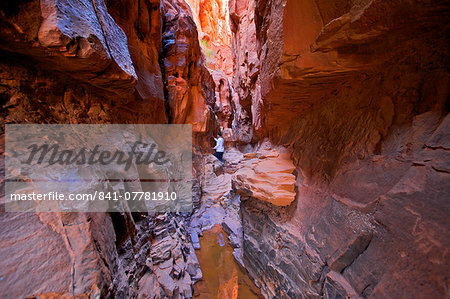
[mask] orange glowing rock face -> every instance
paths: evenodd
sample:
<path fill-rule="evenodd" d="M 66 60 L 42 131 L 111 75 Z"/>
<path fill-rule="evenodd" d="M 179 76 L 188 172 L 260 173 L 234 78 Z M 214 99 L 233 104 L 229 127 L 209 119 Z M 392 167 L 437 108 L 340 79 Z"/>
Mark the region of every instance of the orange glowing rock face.
<path fill-rule="evenodd" d="M 212 70 L 221 70 L 230 78 L 233 74 L 233 61 L 231 47 L 231 32 L 229 24 L 229 17 L 228 0 L 185 0 L 191 8 L 194 20 L 197 26 L 199 40 L 205 57 L 206 66 Z"/>

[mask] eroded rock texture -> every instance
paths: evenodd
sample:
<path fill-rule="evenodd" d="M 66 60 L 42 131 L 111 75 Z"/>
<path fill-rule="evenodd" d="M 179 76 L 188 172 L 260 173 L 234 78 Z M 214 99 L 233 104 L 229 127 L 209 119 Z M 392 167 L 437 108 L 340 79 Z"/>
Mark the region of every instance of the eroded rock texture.
<path fill-rule="evenodd" d="M 159 0 L 143 1 L 107 0 L 108 9 L 116 22 L 126 33 L 128 40 L 128 48 L 131 56 L 138 80 L 135 86 L 135 92 L 139 100 L 135 102 L 143 102 L 150 107 L 143 107 L 144 111 L 150 115 L 154 122 L 167 122 L 167 114 L 162 112 L 165 111 L 165 101 L 162 72 L 159 63 L 162 46 L 161 42 L 163 21 L 162 18 L 162 10 Z M 136 104 L 132 102 L 131 107 Z"/>
<path fill-rule="evenodd" d="M 187 0 L 189 7 L 196 25 L 204 62 L 215 83 L 215 102 L 209 103 L 216 115 L 219 125 L 219 129 L 224 135 L 227 144 L 234 144 L 236 140 L 233 131 L 238 129 L 231 129 L 240 126 L 239 121 L 240 110 L 241 108 L 236 94 L 231 86 L 230 81 L 233 76 L 233 60 L 231 50 L 231 35 L 229 19 L 228 4 L 227 0 L 204 1 L 194 0 Z M 209 84 L 209 89 L 213 86 Z"/>
<path fill-rule="evenodd" d="M 0 2 L 0 88 L 3 123 L 191 123 L 194 129 L 194 192 L 196 210 L 186 230 L 184 216 L 125 213 L 96 214 L 66 213 L 0 213 L 1 230 L 0 293 L 2 297 L 170 297 L 192 297 L 192 284 L 203 276 L 194 253 L 200 232 L 219 223 L 229 235 L 236 259 L 248 270 L 266 298 L 420 297 L 437 298 L 448 296 L 450 183 L 448 76 L 448 2 L 442 1 L 395 0 L 391 1 L 254 0 L 196 1 L 172 0 L 23 0 Z M 211 155 L 200 156 L 210 145 L 210 136 L 221 128 L 227 142 L 239 145 L 246 153 L 227 147 L 224 166 Z M 229 45 L 228 21 L 233 44 Z M 230 71 L 230 54 L 235 65 Z"/>
<path fill-rule="evenodd" d="M 206 65 L 210 70 L 222 71 L 230 78 L 233 74 L 233 63 L 231 43 L 231 34 L 229 21 L 228 0 L 187 0 L 192 12 L 197 28 L 202 49 L 205 56 Z"/>
<path fill-rule="evenodd" d="M 234 75 L 232 83 L 234 89 L 241 107 L 239 114 L 239 126 L 236 126 L 233 130 L 237 140 L 243 143 L 250 143 L 253 137 L 252 114 L 252 98 L 256 97 L 256 92 L 260 91 L 255 86 L 256 79 L 259 72 L 259 62 L 257 53 L 256 34 L 256 29 L 254 19 L 255 5 L 253 0 L 237 1 L 239 0 L 229 0 L 230 21 L 230 25 L 232 33 L 232 42 L 234 65 Z"/>
<path fill-rule="evenodd" d="M 214 103 L 214 81 L 204 69 L 194 23 L 189 15 L 180 12 L 177 2 L 108 0 L 80 1 L 31 0 L 27 1 L 3 1 L 0 5 L 0 91 L 2 103 L 1 117 L 4 123 L 191 123 L 197 132 L 207 137 L 215 123 L 209 104 Z M 0 215 L 2 225 L 0 251 L 0 296 L 8 298 L 41 297 L 114 297 L 121 298 L 178 296 L 182 298 L 192 296 L 192 284 L 201 277 L 197 259 L 184 227 L 184 217 L 169 214 L 153 215 L 132 213 L 5 213 L 2 205 Z M 176 51 L 171 51 L 162 35 L 176 32 Z M 185 81 L 180 87 L 167 78 L 178 72 Z M 0 137 L 4 153 L 4 127 Z M 182 87 L 188 95 L 174 93 Z M 171 110 L 184 105 L 183 109 Z"/>
<path fill-rule="evenodd" d="M 164 56 L 163 61 L 166 84 L 170 118 L 172 123 L 180 124 L 185 123 L 191 123 L 193 127 L 193 132 L 194 136 L 202 140 L 207 148 L 207 133 L 214 131 L 216 124 L 212 109 L 208 104 L 213 103 L 214 95 L 213 91 L 215 87 L 214 82 L 205 66 L 199 45 L 196 27 L 190 12 L 189 6 L 185 2 L 181 1 L 164 1 L 164 16 L 165 26 L 163 34 L 163 50 Z"/>
<path fill-rule="evenodd" d="M 439 1 L 433 3 L 420 1 L 296 1 L 292 0 L 242 1 L 230 1 L 236 78 L 233 83 L 241 104 L 251 121 L 254 142 L 268 136 L 274 144 L 281 144 L 292 150 L 292 159 L 297 168 L 297 199 L 288 209 L 280 209 L 255 199 L 243 201 L 244 263 L 267 297 L 281 298 L 362 296 L 379 298 L 408 296 L 441 297 L 447 293 L 449 229 L 449 151 L 442 142 L 448 131 L 448 43 L 446 34 L 448 3 Z M 441 145 L 429 146 L 434 138 L 441 139 Z"/>
<path fill-rule="evenodd" d="M 237 192 L 243 196 L 255 198 L 265 202 L 268 202 L 275 206 L 288 206 L 295 200 L 295 188 L 296 178 L 294 174 L 295 167 L 290 158 L 290 153 L 281 147 L 277 149 L 269 148 L 264 148 L 255 153 L 248 153 L 243 156 L 244 159 L 237 165 L 237 169 L 233 177 L 233 187 Z"/>
<path fill-rule="evenodd" d="M 136 54 L 134 48 L 130 55 L 128 41 L 133 41 L 134 35 L 127 37 L 124 32 L 111 17 L 103 1 L 89 1 L 72 3 L 71 1 L 28 1 L 16 2 L 12 1 L 3 3 L 3 10 L 1 37 L 3 90 L 8 111 L 5 122 L 58 122 L 75 123 L 90 122 L 117 123 L 138 122 L 145 123 L 166 122 L 161 74 L 157 61 L 159 46 L 147 45 L 143 51 L 156 53 L 152 59 L 147 55 Z M 151 60 L 152 68 L 147 70 L 148 74 L 142 74 L 141 68 L 146 66 L 137 60 L 145 57 Z M 135 8 L 129 7 L 130 15 Z M 144 85 L 152 91 L 145 91 Z M 137 71 L 133 65 L 138 65 Z"/>

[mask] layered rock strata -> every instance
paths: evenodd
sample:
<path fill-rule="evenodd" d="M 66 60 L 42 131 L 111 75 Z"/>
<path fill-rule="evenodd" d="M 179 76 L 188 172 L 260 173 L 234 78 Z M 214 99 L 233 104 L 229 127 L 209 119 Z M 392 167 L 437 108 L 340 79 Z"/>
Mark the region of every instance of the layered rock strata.
<path fill-rule="evenodd" d="M 290 158 L 290 153 L 281 147 L 276 149 L 273 148 L 263 149 L 257 152 L 244 154 L 244 159 L 237 165 L 237 169 L 233 176 L 233 187 L 241 196 L 250 197 L 266 202 L 276 206 L 289 206 L 295 199 L 295 190 L 296 178 L 294 174 L 295 167 Z"/>
<path fill-rule="evenodd" d="M 233 76 L 233 63 L 231 41 L 231 35 L 229 19 L 228 0 L 215 0 L 211 1 L 207 0 L 186 0 L 191 9 L 194 20 L 197 26 L 197 30 L 199 34 L 199 38 L 206 62 L 206 66 L 211 70 L 222 71 L 230 78 Z"/>
<path fill-rule="evenodd" d="M 178 7 L 187 7 L 183 1 L 123 1 L 119 0 L 71 1 L 9 1 L 0 3 L 0 86 L 3 104 L 1 115 L 4 123 L 191 123 L 198 134 L 208 136 L 216 126 L 209 103 L 214 103 L 214 82 L 203 66 L 194 21 Z M 184 228 L 184 216 L 167 214 L 121 213 L 5 213 L 3 207 L 0 217 L 3 229 L 0 249 L 2 260 L 0 293 L 2 297 L 114 297 L 118 298 L 179 296 L 188 298 L 192 296 L 192 284 L 202 277 L 190 240 Z M 173 92 L 179 87 L 169 78 L 179 71 L 185 81 L 182 85 L 187 96 Z M 165 42 L 169 33 L 176 33 L 174 52 Z M 195 144 L 201 149 L 204 137 Z M 176 109 L 183 104 L 188 109 Z M 194 190 L 194 195 L 198 197 L 199 192 Z"/>
<path fill-rule="evenodd" d="M 164 11 L 163 52 L 164 75 L 171 123 L 181 124 L 186 123 L 191 123 L 193 127 L 193 134 L 199 138 L 206 137 L 207 133 L 215 130 L 216 122 L 213 112 L 208 102 L 214 97 L 214 93 L 210 93 L 215 87 L 211 76 L 205 67 L 198 41 L 196 27 L 191 15 L 189 7 L 184 1 L 165 1 L 163 11 Z"/>
<path fill-rule="evenodd" d="M 241 104 L 251 119 L 254 143 L 268 137 L 275 144 L 282 144 L 291 151 L 297 175 L 297 197 L 288 208 L 280 208 L 255 198 L 243 201 L 241 206 L 244 232 L 243 261 L 265 295 L 270 298 L 335 297 L 397 297 L 414 295 L 426 297 L 443 297 L 447 290 L 448 261 L 446 250 L 448 243 L 447 199 L 450 188 L 448 177 L 448 150 L 442 140 L 448 133 L 448 43 L 445 39 L 447 2 L 399 1 L 335 1 L 332 5 L 323 1 L 250 0 L 246 1 L 230 1 L 236 78 L 233 83 Z M 440 145 L 430 146 L 435 138 L 440 139 Z"/>

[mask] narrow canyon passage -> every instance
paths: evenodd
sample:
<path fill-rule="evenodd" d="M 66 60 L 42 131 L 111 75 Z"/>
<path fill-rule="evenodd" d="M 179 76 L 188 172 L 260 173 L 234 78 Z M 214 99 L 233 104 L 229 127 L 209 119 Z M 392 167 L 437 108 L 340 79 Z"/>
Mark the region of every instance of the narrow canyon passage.
<path fill-rule="evenodd" d="M 449 297 L 450 193 L 449 1 L 303 0 L 8 0 L 0 2 L 0 64 L 1 126 L 0 275 L 0 298 L 428 298 Z M 41 197 L 74 197 L 65 202 Z"/>

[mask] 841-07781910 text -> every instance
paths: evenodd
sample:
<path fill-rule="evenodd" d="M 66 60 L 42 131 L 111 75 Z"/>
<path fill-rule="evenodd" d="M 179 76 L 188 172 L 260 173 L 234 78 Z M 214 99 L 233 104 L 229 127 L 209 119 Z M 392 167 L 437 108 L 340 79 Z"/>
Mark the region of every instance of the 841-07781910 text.
<path fill-rule="evenodd" d="M 137 201 L 147 200 L 158 201 L 166 200 L 167 201 L 172 200 L 176 200 L 177 196 L 176 192 L 142 192 L 135 191 L 131 192 L 126 192 L 122 195 L 116 192 L 99 192 L 99 200 L 117 200 L 121 199 Z"/>
<path fill-rule="evenodd" d="M 150 192 L 136 191 L 120 193 L 118 192 L 108 192 L 96 191 L 92 193 L 74 193 L 66 194 L 59 192 L 38 193 L 34 192 L 30 193 L 14 193 L 10 194 L 10 201 L 62 201 L 66 200 L 73 201 L 83 201 L 81 200 L 90 201 L 97 200 L 104 201 L 109 200 L 116 201 L 120 200 L 137 201 L 173 201 L 177 200 L 177 192 Z"/>

